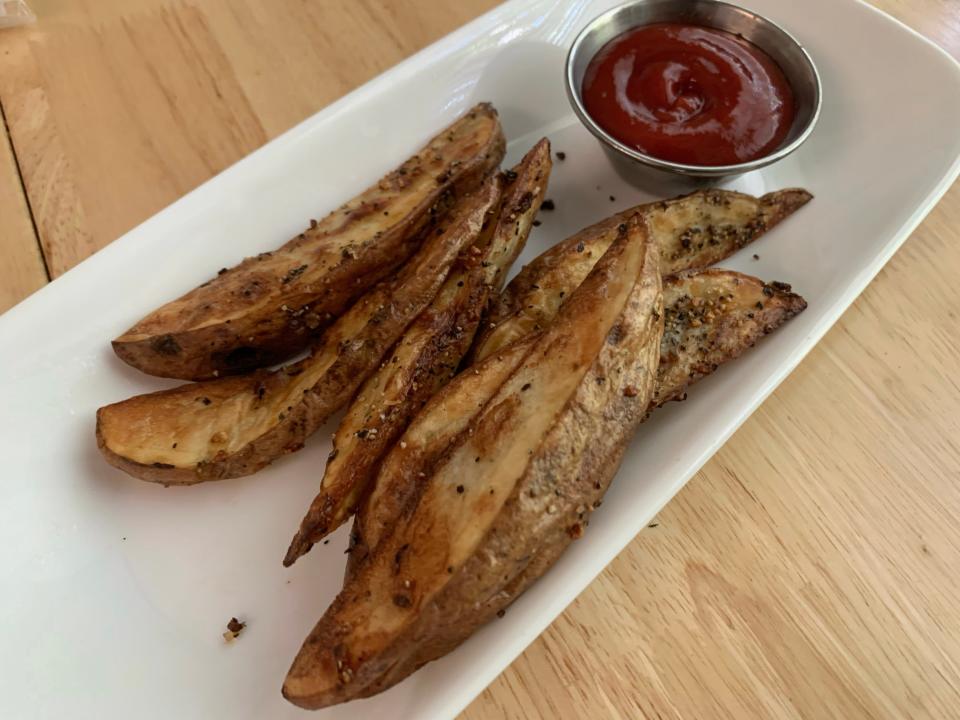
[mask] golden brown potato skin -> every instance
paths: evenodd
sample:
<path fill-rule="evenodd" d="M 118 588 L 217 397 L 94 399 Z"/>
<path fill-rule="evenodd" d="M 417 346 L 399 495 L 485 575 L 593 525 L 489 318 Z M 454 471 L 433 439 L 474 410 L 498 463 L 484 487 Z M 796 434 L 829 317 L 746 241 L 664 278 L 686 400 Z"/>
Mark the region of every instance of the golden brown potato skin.
<path fill-rule="evenodd" d="M 717 369 L 720 365 L 736 358 L 762 338 L 804 310 L 808 304 L 802 297 L 792 292 L 790 286 L 779 282 L 765 283 L 754 277 L 723 269 L 709 269 L 676 274 L 664 279 L 665 330 L 661 344 L 661 356 L 656 389 L 651 404 L 651 409 L 671 400 L 683 399 L 689 386 Z"/>
<path fill-rule="evenodd" d="M 309 357 L 285 368 L 193 384 L 134 398 L 99 409 L 97 416 L 97 443 L 109 463 L 136 477 L 165 484 L 187 484 L 252 474 L 282 455 L 299 450 L 305 441 L 331 414 L 346 404 L 363 381 L 378 368 L 385 354 L 413 320 L 433 299 L 460 252 L 476 241 L 489 214 L 499 203 L 502 186 L 500 177 L 492 177 L 478 192 L 462 201 L 444 232 L 432 235 L 396 276 L 368 292 L 326 332 Z"/>
<path fill-rule="evenodd" d="M 685 398 L 688 387 L 737 357 L 806 308 L 806 301 L 781 282 L 766 283 L 754 277 L 728 270 L 710 269 L 676 274 L 663 279 L 664 325 L 656 383 L 647 414 L 664 403 Z M 366 556 L 368 546 L 376 546 L 408 502 L 421 471 L 426 475 L 478 412 L 475 397 L 489 397 L 513 371 L 539 339 L 541 333 L 533 333 L 483 360 L 484 372 L 476 373 L 469 367 L 456 380 L 463 388 L 448 386 L 431 401 L 430 410 L 418 414 L 404 435 L 404 447 L 394 447 L 383 463 L 373 491 L 360 508 L 354 526 L 347 574 L 349 578 Z"/>
<path fill-rule="evenodd" d="M 662 323 L 658 272 L 642 275 L 618 321 L 609 331 L 605 345 L 580 385 L 575 397 L 558 419 L 480 545 L 420 620 L 423 636 L 418 639 L 416 652 L 384 674 L 370 690 L 379 691 L 396 683 L 421 666 L 449 652 L 505 608 L 554 564 L 570 543 L 583 535 L 593 509 L 598 506 L 620 465 L 624 450 L 644 417 L 654 385 Z M 656 268 L 655 245 L 651 244 L 647 263 Z"/>
<path fill-rule="evenodd" d="M 644 421 L 652 410 L 667 401 L 684 398 L 688 387 L 753 346 L 755 342 L 806 308 L 806 302 L 781 283 L 766 284 L 756 278 L 729 271 L 709 269 L 684 273 L 664 279 L 664 332 L 659 349 L 660 361 L 649 409 L 638 417 L 638 407 L 625 401 L 620 412 L 612 411 L 624 425 L 611 425 L 592 435 L 591 454 L 586 456 L 577 473 L 566 471 L 545 472 L 543 477 L 560 480 L 545 486 L 518 490 L 512 512 L 502 511 L 490 533 L 485 554 L 477 553 L 459 574 L 467 580 L 429 607 L 434 613 L 424 621 L 430 628 L 431 643 L 404 664 L 396 666 L 381 680 L 382 690 L 429 661 L 452 650 L 477 627 L 507 607 L 556 561 L 570 540 L 581 537 L 591 511 L 598 506 L 620 462 L 624 450 L 638 423 Z M 492 565 L 512 577 L 493 593 L 473 581 Z M 518 541 L 517 537 L 539 536 L 540 540 L 525 547 Z M 505 569 L 512 559 L 514 573 Z M 477 597 L 486 599 L 476 606 Z M 555 502 L 557 491 L 562 500 Z"/>
<path fill-rule="evenodd" d="M 569 539 L 579 538 L 589 519 L 582 514 L 564 517 L 559 512 L 579 499 L 588 514 L 596 506 L 620 455 L 604 451 L 603 442 L 617 442 L 618 434 L 607 429 L 579 474 L 558 470 L 544 474 L 557 484 L 518 494 L 518 507 L 511 517 L 505 509 L 497 520 L 502 547 L 498 553 L 475 556 L 459 575 L 468 580 L 443 603 L 436 602 L 429 607 L 436 613 L 424 624 L 430 628 L 430 642 L 412 658 L 397 665 L 366 691 L 372 694 L 431 658 L 443 654 L 459 644 L 461 635 L 499 612 L 554 563 Z M 663 280 L 665 330 L 659 348 L 660 361 L 652 396 L 642 419 L 665 401 L 684 398 L 689 386 L 739 355 L 806 307 L 806 302 L 782 283 L 769 283 L 732 271 L 712 269 L 677 274 Z M 477 398 L 490 398 L 541 338 L 540 332 L 514 343 L 466 372 L 439 394 L 413 422 L 404 436 L 405 448 L 394 448 L 385 462 L 375 488 L 356 517 L 346 579 L 348 585 L 367 561 L 369 547 L 377 547 L 418 495 L 421 474 L 428 475 L 479 411 Z M 500 569 L 512 548 L 519 547 L 515 535 L 521 527 L 545 539 L 535 550 L 513 561 L 520 569 L 494 594 L 480 589 L 470 581 L 492 565 Z M 552 522 L 553 533 L 543 529 Z M 557 490 L 564 500 L 556 501 Z"/>
<path fill-rule="evenodd" d="M 523 269 L 494 302 L 470 357 L 475 361 L 544 325 L 571 291 L 578 286 L 594 264 L 616 237 L 617 227 L 633 212 L 647 212 L 654 239 L 660 246 L 662 273 L 666 275 L 690 269 L 702 269 L 724 259 L 777 225 L 813 198 L 803 189 L 788 189 L 770 193 L 759 198 L 737 192 L 711 189 L 698 191 L 675 199 L 643 205 L 613 216 L 581 231 L 542 254 Z"/>
<path fill-rule="evenodd" d="M 326 467 L 319 492 L 302 521 L 283 561 L 288 566 L 351 516 L 374 477 L 382 459 L 407 426 L 412 416 L 453 376 L 470 345 L 489 297 L 499 292 L 504 276 L 524 245 L 545 192 L 551 166 L 550 143 L 544 138 L 506 176 L 509 180 L 497 221 L 462 257 L 428 308 L 414 321 L 391 352 L 391 356 L 362 387 L 334 435 L 334 447 Z"/>
<path fill-rule="evenodd" d="M 474 398 L 484 405 L 422 486 L 307 639 L 287 678 L 283 694 L 298 705 L 315 708 L 379 692 L 458 644 L 513 597 L 501 597 L 514 576 L 530 565 L 530 553 L 545 552 L 543 541 L 558 545 L 549 551 L 557 556 L 579 531 L 573 528 L 588 512 L 581 504 L 603 489 L 616 468 L 626 440 L 643 417 L 653 388 L 662 324 L 662 301 L 656 244 L 647 241 L 644 227 L 632 220 L 629 230 L 613 245 L 504 383 L 488 398 Z M 477 387 L 466 380 L 449 385 L 451 393 Z M 581 485 L 569 498 L 555 494 L 569 483 Z M 475 368 L 482 375 L 487 365 Z"/>
<path fill-rule="evenodd" d="M 500 164 L 506 145 L 495 109 L 486 103 L 477 105 L 431 140 L 423 149 L 377 183 L 275 251 L 248 258 L 181 297 L 157 309 L 112 342 L 116 354 L 128 364 L 152 375 L 198 381 L 279 363 L 308 347 L 352 302 L 406 261 L 459 197 L 475 189 Z"/>
<path fill-rule="evenodd" d="M 383 365 L 361 388 L 336 431 L 319 492 L 312 502 L 286 553 L 283 564 L 289 566 L 350 517 L 376 473 L 382 459 L 406 427 L 409 420 L 455 373 L 473 338 L 487 290 L 477 281 L 479 260 L 475 258 L 471 266 L 464 263 L 453 271 L 429 308 L 421 313 L 391 352 Z"/>
<path fill-rule="evenodd" d="M 536 333 L 511 345 L 482 363 L 463 372 L 432 398 L 429 405 L 413 419 L 403 436 L 403 444 L 394 445 L 385 458 L 370 491 L 361 503 L 354 520 L 345 573 L 345 583 L 349 582 L 366 559 L 369 548 L 377 546 L 385 535 L 389 533 L 403 509 L 413 502 L 422 484 L 421 478 L 430 476 L 439 461 L 474 420 L 484 405 L 515 371 L 542 337 L 542 333 Z"/>

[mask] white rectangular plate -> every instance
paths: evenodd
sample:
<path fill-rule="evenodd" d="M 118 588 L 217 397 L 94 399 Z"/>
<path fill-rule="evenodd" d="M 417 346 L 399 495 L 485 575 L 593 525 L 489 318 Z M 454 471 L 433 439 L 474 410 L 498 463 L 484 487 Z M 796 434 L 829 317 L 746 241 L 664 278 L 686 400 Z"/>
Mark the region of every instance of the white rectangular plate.
<path fill-rule="evenodd" d="M 578 30 L 613 1 L 513 0 L 435 44 L 259 150 L 0 317 L 0 394 L 4 406 L 0 436 L 0 718 L 284 718 L 306 715 L 279 696 L 281 681 L 300 643 L 340 586 L 346 536 L 342 531 L 287 571 L 280 564 L 289 539 L 317 488 L 329 447 L 329 430 L 322 431 L 305 450 L 250 478 L 171 490 L 131 479 L 105 465 L 94 446 L 94 412 L 102 404 L 170 384 L 135 373 L 113 357 L 108 342 L 146 312 L 208 278 L 218 268 L 275 246 L 376 179 L 475 100 L 492 100 L 501 112 L 513 161 L 544 133 L 567 158 L 556 163 L 548 194 L 558 206 L 533 233 L 523 262 L 580 227 L 651 197 L 624 183 L 568 108 L 562 84 L 564 52 Z M 786 26 L 808 47 L 824 78 L 824 108 L 819 127 L 801 151 L 775 166 L 725 184 L 755 194 L 786 186 L 805 186 L 817 195 L 813 203 L 725 266 L 793 284 L 810 308 L 742 358 L 696 387 L 687 403 L 660 411 L 641 431 L 590 530 L 509 612 L 456 651 L 381 696 L 328 710 L 315 717 L 451 718 L 536 637 L 676 492 L 803 357 L 882 266 L 957 176 L 960 142 L 960 70 L 945 53 L 886 16 L 854 0 L 751 0 L 747 5 Z M 250 622 L 240 641 L 226 646 L 220 635 L 231 615 Z M 687 188 L 663 185 L 654 193 L 665 198 Z"/>

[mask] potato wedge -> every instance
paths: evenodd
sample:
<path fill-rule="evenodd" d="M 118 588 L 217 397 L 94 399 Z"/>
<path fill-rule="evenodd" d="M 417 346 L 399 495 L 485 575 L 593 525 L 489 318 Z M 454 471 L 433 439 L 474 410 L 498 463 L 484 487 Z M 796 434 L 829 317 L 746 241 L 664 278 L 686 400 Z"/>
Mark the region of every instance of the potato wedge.
<path fill-rule="evenodd" d="M 506 186 L 503 206 L 492 241 L 483 282 L 493 292 L 499 295 L 511 267 L 524 248 L 546 193 L 552 168 L 551 147 L 548 138 L 542 138 L 527 153 L 516 166 L 505 173 Z"/>
<path fill-rule="evenodd" d="M 806 190 L 786 189 L 757 198 L 737 192 L 718 190 L 703 190 L 671 200 L 643 205 L 613 216 L 581 231 L 542 254 L 521 271 L 494 302 L 471 354 L 474 362 L 547 323 L 566 296 L 579 284 L 616 236 L 617 226 L 632 212 L 648 212 L 654 238 L 660 246 L 662 272 L 666 275 L 689 269 L 704 268 L 727 257 L 781 222 L 813 198 Z"/>
<path fill-rule="evenodd" d="M 506 503 L 482 546 L 458 572 L 446 590 L 427 606 L 429 614 L 417 620 L 424 632 L 410 642 L 419 649 L 388 668 L 364 690 L 364 696 L 385 689 L 425 663 L 455 648 L 470 632 L 506 607 L 554 563 L 571 538 L 579 537 L 588 521 L 587 515 L 599 502 L 620 457 L 607 449 L 598 448 L 592 461 L 583 463 L 584 473 L 547 471 L 542 477 L 562 479 L 560 483 L 543 488 L 517 488 L 515 503 Z M 656 386 L 647 412 L 666 401 L 683 397 L 689 385 L 742 353 L 759 339 L 804 309 L 807 303 L 781 283 L 767 284 L 739 273 L 714 269 L 680 274 L 664 279 L 664 314 L 666 327 L 660 346 L 661 359 Z M 469 370 L 443 391 L 410 427 L 404 436 L 408 447 L 392 452 L 381 475 L 400 479 L 391 486 L 397 497 L 390 497 L 390 484 L 380 485 L 358 518 L 359 537 L 376 548 L 415 497 L 416 477 L 431 465 L 422 459 L 433 454 L 433 463 L 464 429 L 462 418 L 470 418 L 475 402 L 453 405 L 457 383 L 470 383 L 470 391 L 459 400 L 489 397 L 502 379 L 539 340 L 537 335 L 515 343 L 478 366 L 479 375 Z M 348 587 L 363 565 L 363 541 L 352 550 Z M 614 439 L 617 427 L 608 427 L 595 435 L 591 444 L 612 439 L 618 449 L 626 443 Z M 461 421 L 448 429 L 446 418 L 457 418 Z M 568 444 L 571 434 L 562 437 L 561 449 Z M 638 422 L 634 412 L 630 422 Z"/>
<path fill-rule="evenodd" d="M 391 530 L 337 598 L 303 645 L 284 683 L 284 696 L 302 707 L 315 708 L 377 693 L 456 645 L 488 618 L 472 611 L 500 589 L 522 557 L 540 545 L 539 532 L 553 530 L 552 515 L 564 522 L 580 505 L 558 511 L 553 501 L 568 503 L 552 491 L 586 473 L 591 490 L 596 468 L 608 473 L 616 467 L 624 438 L 642 418 L 653 389 L 662 325 L 660 279 L 656 244 L 648 240 L 644 221 L 632 220 L 620 239 L 614 243 L 512 373 L 487 402 L 428 478 L 423 480 L 415 504 L 402 513 Z M 462 621 L 455 627 L 439 616 L 443 609 L 466 598 L 470 607 L 455 607 Z M 518 526 L 515 512 L 538 526 Z M 509 516 L 508 538 L 501 522 Z M 527 505 L 537 505 L 536 512 L 526 513 Z"/>
<path fill-rule="evenodd" d="M 393 446 L 385 458 L 369 493 L 363 500 L 356 515 L 352 531 L 345 577 L 349 580 L 366 559 L 370 548 L 375 548 L 390 531 L 404 508 L 414 506 L 417 495 L 423 486 L 423 479 L 431 475 L 437 464 L 471 424 L 489 400 L 516 370 L 543 335 L 538 333 L 514 343 L 476 366 L 462 372 L 435 396 L 423 410 L 415 416 L 402 437 L 402 442 Z"/>
<path fill-rule="evenodd" d="M 754 277 L 727 270 L 711 269 L 676 274 L 663 279 L 665 329 L 661 342 L 657 381 L 646 416 L 668 401 L 685 399 L 688 387 L 733 359 L 806 308 L 806 301 L 783 283 L 765 283 Z M 404 447 L 394 447 L 386 458 L 373 490 L 361 505 L 355 519 L 346 573 L 348 583 L 368 556 L 370 547 L 376 547 L 415 494 L 421 471 L 426 476 L 479 410 L 473 398 L 491 396 L 539 338 L 539 332 L 513 343 L 482 362 L 485 371 L 476 374 L 471 367 L 455 381 L 471 385 L 458 394 L 455 382 L 443 390 L 412 422 L 403 437 Z"/>
<path fill-rule="evenodd" d="M 484 545 L 485 553 L 476 553 L 459 574 L 468 581 L 429 606 L 433 614 L 422 621 L 430 628 L 430 640 L 418 654 L 387 672 L 380 681 L 386 688 L 423 664 L 453 649 L 481 624 L 501 612 L 555 562 L 571 539 L 580 538 L 588 522 L 588 516 L 599 504 L 620 459 L 620 454 L 600 449 L 589 462 L 584 462 L 581 476 L 566 472 L 556 487 L 537 488 L 518 493 L 519 501 L 499 516 Z M 688 386 L 716 370 L 719 365 L 732 360 L 806 307 L 806 302 L 781 283 L 768 284 L 737 272 L 709 269 L 678 274 L 664 280 L 665 331 L 660 346 L 661 357 L 654 393 L 641 422 L 657 407 L 670 400 L 685 398 Z M 493 579 L 488 586 L 471 580 L 493 564 L 496 570 L 486 572 Z M 611 425 L 604 434 L 597 433 L 593 442 L 602 442 L 619 429 Z M 501 572 L 510 578 L 491 590 Z M 622 451 L 633 430 L 615 445 Z M 522 545 L 522 539 L 537 537 L 539 542 Z M 630 423 L 636 423 L 636 414 L 628 415 Z"/>
<path fill-rule="evenodd" d="M 149 374 L 197 381 L 246 371 L 286 360 L 309 346 L 330 323 L 356 299 L 406 261 L 458 197 L 475 189 L 501 162 L 506 145 L 495 109 L 489 104 L 479 104 L 431 140 L 423 149 L 374 185 L 278 249 L 252 257 L 146 316 L 112 343 L 116 354 L 127 363 Z"/>
<path fill-rule="evenodd" d="M 781 282 L 765 283 L 754 277 L 727 270 L 711 269 L 676 274 L 663 279 L 664 325 L 656 383 L 647 414 L 668 401 L 685 399 L 688 387 L 739 355 L 806 308 L 806 301 Z M 422 473 L 426 475 L 479 411 L 474 397 L 490 397 L 538 341 L 539 332 L 513 343 L 485 360 L 482 374 L 469 367 L 456 381 L 467 386 L 459 390 L 454 382 L 443 390 L 410 425 L 403 437 L 404 447 L 395 446 L 387 456 L 372 491 L 357 514 L 351 540 L 347 577 L 353 576 L 371 547 L 376 547 L 408 503 Z"/>
<path fill-rule="evenodd" d="M 807 304 L 802 297 L 792 292 L 790 286 L 779 282 L 765 283 L 754 277 L 727 270 L 710 269 L 702 271 L 689 271 L 665 278 L 663 282 L 665 321 L 657 383 L 650 410 L 669 401 L 685 398 L 688 386 L 716 370 L 718 366 L 738 357 L 759 339 L 774 330 L 805 309 Z"/>
<path fill-rule="evenodd" d="M 542 139 L 507 176 L 509 181 L 497 222 L 491 224 L 491 232 L 479 239 L 450 275 L 428 308 L 416 319 L 392 351 L 392 357 L 364 384 L 334 435 L 334 447 L 326 466 L 321 486 L 287 552 L 283 565 L 289 566 L 315 543 L 337 528 L 352 515 L 380 465 L 381 460 L 407 426 L 412 416 L 455 374 L 461 360 L 472 343 L 483 310 L 491 293 L 498 292 L 508 269 L 524 246 L 545 191 L 551 166 L 549 141 Z"/>
<path fill-rule="evenodd" d="M 366 294 L 331 327 L 309 357 L 279 370 L 192 384 L 123 401 L 100 409 L 97 415 L 97 443 L 108 462 L 138 478 L 166 484 L 189 484 L 252 474 L 280 456 L 301 449 L 306 438 L 334 412 L 347 403 L 364 380 L 379 367 L 384 355 L 437 293 L 459 253 L 478 238 L 488 213 L 499 204 L 502 181 L 494 176 L 475 194 L 463 200 L 443 233 L 433 235 L 392 280 L 385 281 Z"/>

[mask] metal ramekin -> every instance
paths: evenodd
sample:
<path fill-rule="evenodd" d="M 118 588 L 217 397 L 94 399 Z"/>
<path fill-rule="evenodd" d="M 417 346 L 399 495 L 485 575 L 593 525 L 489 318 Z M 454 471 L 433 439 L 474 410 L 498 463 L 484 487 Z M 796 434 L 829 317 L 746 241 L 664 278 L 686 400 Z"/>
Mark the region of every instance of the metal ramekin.
<path fill-rule="evenodd" d="M 738 6 L 716 0 L 636 0 L 607 11 L 590 22 L 577 36 L 568 53 L 566 63 L 566 89 L 573 109 L 586 128 L 595 135 L 609 152 L 638 164 L 681 175 L 697 177 L 717 177 L 740 174 L 772 164 L 792 153 L 808 138 L 817 123 L 821 107 L 821 84 L 818 72 L 810 56 L 797 40 L 772 21 Z M 641 26 L 661 22 L 677 22 L 705 26 L 730 32 L 741 36 L 770 55 L 783 71 L 794 92 L 797 113 L 792 126 L 782 145 L 765 156 L 748 162 L 719 166 L 692 165 L 667 161 L 635 150 L 623 144 L 596 124 L 584 107 L 581 96 L 583 78 L 589 62 L 610 41 L 627 31 Z"/>

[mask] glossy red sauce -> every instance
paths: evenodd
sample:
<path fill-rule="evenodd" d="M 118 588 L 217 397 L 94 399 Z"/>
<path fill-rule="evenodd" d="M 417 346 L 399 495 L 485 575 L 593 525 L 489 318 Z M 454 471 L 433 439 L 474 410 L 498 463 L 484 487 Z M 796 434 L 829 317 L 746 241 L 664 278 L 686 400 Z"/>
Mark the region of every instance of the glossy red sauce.
<path fill-rule="evenodd" d="M 730 33 L 701 26 L 663 23 L 633 29 L 609 42 L 590 62 L 582 86 L 583 105 L 596 123 L 625 145 L 657 158 L 686 164 L 717 166 L 749 161 L 764 156 L 781 144 L 788 132 L 795 114 L 793 93 L 786 78 L 772 58 L 752 44 Z"/>

